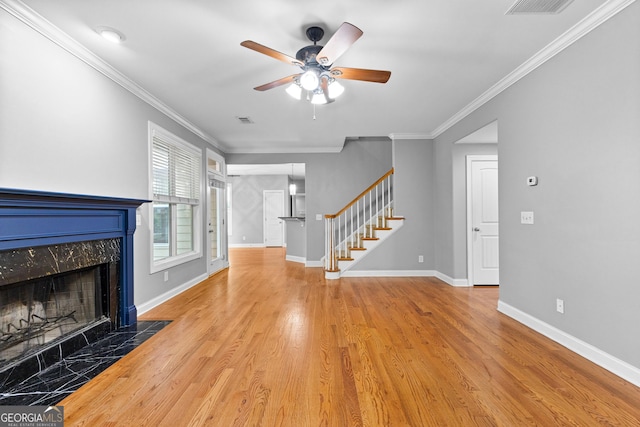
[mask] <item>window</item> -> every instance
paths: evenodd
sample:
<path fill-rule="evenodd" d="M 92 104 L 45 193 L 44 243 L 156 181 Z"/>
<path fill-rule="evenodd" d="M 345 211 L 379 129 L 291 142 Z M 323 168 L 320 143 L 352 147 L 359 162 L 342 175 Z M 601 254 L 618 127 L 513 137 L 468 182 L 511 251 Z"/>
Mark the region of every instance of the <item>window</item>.
<path fill-rule="evenodd" d="M 149 129 L 151 151 L 152 211 L 152 272 L 160 270 L 200 256 L 201 250 L 200 200 L 201 196 L 201 152 L 195 147 L 154 124 L 150 122 Z"/>

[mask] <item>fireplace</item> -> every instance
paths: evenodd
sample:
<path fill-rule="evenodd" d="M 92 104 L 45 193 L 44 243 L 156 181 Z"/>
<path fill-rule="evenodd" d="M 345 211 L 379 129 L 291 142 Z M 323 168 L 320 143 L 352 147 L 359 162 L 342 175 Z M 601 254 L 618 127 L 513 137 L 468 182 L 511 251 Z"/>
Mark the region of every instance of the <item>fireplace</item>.
<path fill-rule="evenodd" d="M 0 252 L 0 364 L 38 351 L 48 344 L 104 319 L 109 319 L 113 326 L 117 325 L 119 302 L 120 239 L 103 239 L 103 240 L 13 249 Z"/>
<path fill-rule="evenodd" d="M 72 351 L 114 328 L 134 324 L 138 318 L 133 300 L 133 235 L 136 223 L 136 207 L 147 201 L 126 199 L 4 189 L 0 189 L 0 367 L 0 378 L 15 377 L 13 370 L 30 372 L 32 367 L 40 370 L 59 360 Z"/>

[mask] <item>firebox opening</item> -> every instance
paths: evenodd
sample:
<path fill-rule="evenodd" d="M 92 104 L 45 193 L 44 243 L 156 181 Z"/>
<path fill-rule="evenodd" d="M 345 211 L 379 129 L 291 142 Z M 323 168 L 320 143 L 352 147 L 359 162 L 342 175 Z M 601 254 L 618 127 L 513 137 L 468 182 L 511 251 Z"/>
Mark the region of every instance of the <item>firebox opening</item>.
<path fill-rule="evenodd" d="M 30 280 L 0 287 L 0 363 L 4 363 L 36 352 L 44 346 L 92 323 L 111 317 L 111 302 L 118 290 L 109 288 L 110 277 L 117 274 L 117 263 L 105 263 L 94 266 Z"/>

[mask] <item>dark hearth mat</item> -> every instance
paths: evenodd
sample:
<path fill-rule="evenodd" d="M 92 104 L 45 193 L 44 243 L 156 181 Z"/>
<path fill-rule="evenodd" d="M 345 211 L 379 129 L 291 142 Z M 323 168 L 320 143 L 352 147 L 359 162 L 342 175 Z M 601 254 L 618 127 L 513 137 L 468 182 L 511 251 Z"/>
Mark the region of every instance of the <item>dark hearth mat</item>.
<path fill-rule="evenodd" d="M 135 324 L 112 331 L 99 340 L 70 355 L 59 362 L 16 385 L 6 389 L 0 383 L 0 405 L 53 405 L 59 402 L 140 345 L 172 321 L 139 321 Z"/>

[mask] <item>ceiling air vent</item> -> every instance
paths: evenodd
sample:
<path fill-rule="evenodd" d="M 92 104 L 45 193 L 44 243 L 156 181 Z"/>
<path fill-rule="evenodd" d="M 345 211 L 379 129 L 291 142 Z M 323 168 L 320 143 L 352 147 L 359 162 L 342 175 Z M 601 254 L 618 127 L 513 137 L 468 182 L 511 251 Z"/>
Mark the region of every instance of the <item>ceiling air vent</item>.
<path fill-rule="evenodd" d="M 240 117 L 236 117 L 240 123 L 245 124 L 251 124 L 255 123 L 249 118 L 251 117 L 245 116 L 238 116 Z"/>
<path fill-rule="evenodd" d="M 517 0 L 505 13 L 506 15 L 525 14 L 558 14 L 568 6 L 574 0 Z"/>

